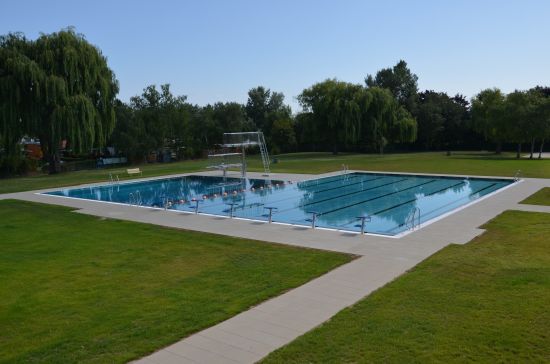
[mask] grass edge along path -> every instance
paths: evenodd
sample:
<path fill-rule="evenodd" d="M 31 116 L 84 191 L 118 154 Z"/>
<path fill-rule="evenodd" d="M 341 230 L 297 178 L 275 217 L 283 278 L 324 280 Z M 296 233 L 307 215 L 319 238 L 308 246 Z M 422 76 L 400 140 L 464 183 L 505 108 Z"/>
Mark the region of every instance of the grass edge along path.
<path fill-rule="evenodd" d="M 524 204 L 528 204 L 537 205 L 550 206 L 550 187 L 544 187 L 524 200 L 519 203 Z"/>
<path fill-rule="evenodd" d="M 261 363 L 318 363 L 341 362 L 349 363 L 400 362 L 545 362 L 550 361 L 550 312 L 547 305 L 550 298 L 550 214 L 507 210 L 485 225 L 487 232 L 466 245 L 450 245 L 427 259 L 408 272 L 351 307 L 340 312 L 330 320 L 268 356 Z"/>
<path fill-rule="evenodd" d="M 2 280 L 0 294 L 0 363 L 39 362 L 71 363 L 76 362 L 88 363 L 123 362 L 144 356 L 194 333 L 231 317 L 269 298 L 301 285 L 353 259 L 350 255 L 168 228 L 126 221 L 99 218 L 72 212 L 70 208 L 13 200 L 2 200 L 0 204 L 0 274 Z"/>

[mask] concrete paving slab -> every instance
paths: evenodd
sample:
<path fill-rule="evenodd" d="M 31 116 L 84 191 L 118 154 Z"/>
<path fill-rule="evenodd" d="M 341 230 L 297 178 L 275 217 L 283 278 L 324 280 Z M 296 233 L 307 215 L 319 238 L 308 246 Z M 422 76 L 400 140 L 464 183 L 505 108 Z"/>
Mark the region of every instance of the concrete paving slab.
<path fill-rule="evenodd" d="M 260 354 L 251 352 L 242 348 L 238 347 L 201 335 L 194 335 L 185 342 L 191 345 L 231 360 L 238 362 L 254 362 L 261 358 Z"/>
<path fill-rule="evenodd" d="M 516 210 L 528 211 L 533 212 L 537 212 L 550 213 L 550 206 L 536 205 L 520 204 L 515 207 Z"/>
<path fill-rule="evenodd" d="M 177 355 L 182 357 L 187 358 L 199 363 L 212 363 L 229 364 L 233 364 L 238 363 L 238 361 L 230 359 L 224 356 L 211 352 L 208 350 L 191 345 L 189 342 L 179 342 L 164 349 L 166 351 Z"/>
<path fill-rule="evenodd" d="M 250 340 L 240 336 L 236 335 L 230 334 L 222 330 L 211 329 L 207 329 L 202 331 L 199 335 L 213 339 L 218 341 L 235 347 L 240 348 L 249 352 L 261 355 L 267 351 L 270 351 L 274 349 L 274 346 L 267 345 L 263 343 L 256 341 Z"/>
<path fill-rule="evenodd" d="M 170 352 L 166 350 L 161 350 L 146 358 L 140 359 L 138 362 L 141 364 L 148 364 L 152 363 L 157 364 L 197 364 L 201 362 L 195 361 L 183 356 Z"/>

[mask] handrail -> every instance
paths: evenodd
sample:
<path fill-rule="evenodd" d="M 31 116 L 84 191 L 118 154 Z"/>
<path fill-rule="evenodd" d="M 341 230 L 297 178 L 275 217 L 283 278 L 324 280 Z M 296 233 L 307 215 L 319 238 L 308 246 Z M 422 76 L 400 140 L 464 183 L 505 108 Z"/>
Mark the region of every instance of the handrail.
<path fill-rule="evenodd" d="M 311 214 L 312 214 L 311 223 L 311 228 L 314 229 L 315 229 L 316 225 L 316 220 L 318 215 L 320 215 L 320 213 L 315 211 L 309 211 L 306 213 Z M 306 219 L 307 222 L 310 219 Z"/>
<path fill-rule="evenodd" d="M 416 207 L 412 210 L 412 211 L 407 218 L 405 223 L 409 228 L 409 230 L 413 230 L 420 225 L 420 217 L 421 213 L 420 208 Z"/>
<path fill-rule="evenodd" d="M 513 178 L 514 182 L 516 182 L 520 180 L 521 178 L 522 172 L 521 170 L 517 170 Z"/>
<path fill-rule="evenodd" d="M 109 178 L 110 184 L 119 184 L 120 180 L 119 181 L 119 176 L 117 175 L 116 174 L 114 178 L 112 173 L 109 173 Z M 116 180 L 115 182 L 115 178 L 116 176 Z"/>

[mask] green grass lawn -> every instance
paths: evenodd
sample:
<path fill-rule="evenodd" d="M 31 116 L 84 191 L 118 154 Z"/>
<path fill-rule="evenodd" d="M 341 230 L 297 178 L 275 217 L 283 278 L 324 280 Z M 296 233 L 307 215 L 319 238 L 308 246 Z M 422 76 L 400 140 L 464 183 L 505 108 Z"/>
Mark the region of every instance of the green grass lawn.
<path fill-rule="evenodd" d="M 264 300 L 303 283 L 352 259 L 349 255 L 279 245 L 202 233 L 163 228 L 145 224 L 98 218 L 72 212 L 67 208 L 4 199 L 0 204 L 0 363 L 122 363 L 158 349 L 192 333 L 228 318 Z"/>
<path fill-rule="evenodd" d="M 329 321 L 267 357 L 263 363 L 365 363 L 382 362 L 386 363 L 463 362 L 550 362 L 550 214 L 513 211 L 508 211 L 486 224 L 487 232 L 467 245 L 452 245 L 435 254 L 404 275 L 374 293 L 354 306 L 339 313 Z"/>
<path fill-rule="evenodd" d="M 523 204 L 544 205 L 550 206 L 550 188 L 546 187 L 545 187 L 521 202 Z"/>
<path fill-rule="evenodd" d="M 513 154 L 505 153 L 499 156 L 492 153 L 455 152 L 452 156 L 447 156 L 442 152 L 391 154 L 384 155 L 372 154 L 340 154 L 335 156 L 329 153 L 297 153 L 277 156 L 278 162 L 270 167 L 273 172 L 286 173 L 311 173 L 315 174 L 341 170 L 342 163 L 348 165 L 350 169 L 402 172 L 463 174 L 472 175 L 487 175 L 513 177 L 518 169 L 527 177 L 550 178 L 550 159 L 543 160 L 515 159 Z M 0 193 L 5 193 L 74 185 L 95 182 L 107 181 L 110 173 L 117 174 L 123 179 L 129 179 L 125 175 L 125 168 L 70 172 L 52 176 L 44 175 L 29 177 L 5 179 L 0 180 Z M 147 164 L 139 166 L 143 171 L 143 177 L 149 177 L 170 174 L 191 172 L 203 170 L 208 164 L 208 160 L 198 160 L 162 164 Z M 256 155 L 249 159 L 249 171 L 261 171 L 261 161 Z"/>

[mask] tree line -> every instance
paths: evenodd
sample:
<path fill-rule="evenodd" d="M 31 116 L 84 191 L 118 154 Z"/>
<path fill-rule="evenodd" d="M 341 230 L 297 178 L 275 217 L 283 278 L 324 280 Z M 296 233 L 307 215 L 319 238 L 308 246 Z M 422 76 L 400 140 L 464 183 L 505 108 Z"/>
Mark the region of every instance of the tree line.
<path fill-rule="evenodd" d="M 550 88 L 538 86 L 529 90 L 518 90 L 506 95 L 498 89 L 486 89 L 474 96 L 471 101 L 459 94 L 453 96 L 432 90 L 418 91 L 418 78 L 403 60 L 372 75 L 367 75 L 360 84 L 328 79 L 305 88 L 297 97 L 301 110 L 294 114 L 286 103 L 284 95 L 261 86 L 249 89 L 247 103 L 222 102 L 201 106 L 190 103 L 185 95 L 174 95 L 167 84 L 158 87 L 151 85 L 125 103 L 117 99 L 118 82 L 100 50 L 86 41 L 85 37 L 69 28 L 31 40 L 19 33 L 11 33 L 0 38 L 0 170 L 9 173 L 17 172 L 22 161 L 19 143 L 23 137 L 38 138 L 50 172 L 59 172 L 60 152 L 63 145 L 74 153 L 86 154 L 93 148 L 100 149 L 110 145 L 134 163 L 149 160 L 152 153 L 168 152 L 177 159 L 200 157 L 221 142 L 224 132 L 262 130 L 273 154 L 298 151 L 373 152 L 420 150 L 447 150 L 494 148 L 496 153 L 514 144 L 519 158 L 523 144 L 527 144 L 532 159 L 537 149 L 542 154 L 545 142 L 550 136 Z"/>
<path fill-rule="evenodd" d="M 218 102 L 211 105 L 199 106 L 187 102 L 186 96 L 173 96 L 169 84 L 163 84 L 159 89 L 154 85 L 147 86 L 141 95 L 135 96 L 127 104 L 117 100 L 115 105 L 117 124 L 109 142 L 132 161 L 137 162 L 145 160 L 150 153 L 168 150 L 176 154 L 178 159 L 202 157 L 207 150 L 215 147 L 223 142 L 223 132 L 255 131 L 263 130 L 270 146 L 277 152 L 292 151 L 296 146 L 292 113 L 289 106 L 285 105 L 283 95 L 260 86 L 249 90 L 247 105 L 234 102 Z"/>
<path fill-rule="evenodd" d="M 192 158 L 201 156 L 205 150 L 221 142 L 223 132 L 248 131 L 260 130 L 264 132 L 269 146 L 274 154 L 297 151 L 368 152 L 382 153 L 387 149 L 403 151 L 445 150 L 450 154 L 452 150 L 493 148 L 499 154 L 504 146 L 516 145 L 519 159 L 522 144 L 529 144 L 532 159 L 537 142 L 540 156 L 550 132 L 550 88 L 538 87 L 524 91 L 515 91 L 507 95 L 496 89 L 483 90 L 470 101 L 463 95 L 450 96 L 446 93 L 429 90 L 419 91 L 417 84 L 418 77 L 409 69 L 405 61 L 400 61 L 393 67 L 384 69 L 366 77 L 363 85 L 328 79 L 305 89 L 296 97 L 302 109 L 294 115 L 284 102 L 284 95 L 261 86 L 249 90 L 246 105 L 232 102 L 201 106 L 188 103 L 185 96 L 172 96 L 168 85 L 162 85 L 159 92 L 155 86 L 148 86 L 140 96 L 133 97 L 128 105 L 117 101 L 117 123 L 111 142 L 134 160 L 143 159 L 145 154 L 152 150 L 169 147 L 180 151 L 179 157 Z"/>

